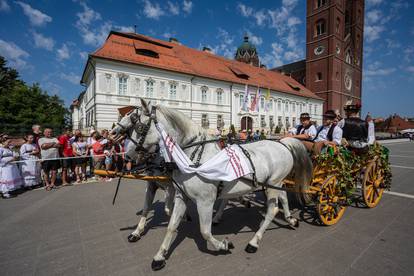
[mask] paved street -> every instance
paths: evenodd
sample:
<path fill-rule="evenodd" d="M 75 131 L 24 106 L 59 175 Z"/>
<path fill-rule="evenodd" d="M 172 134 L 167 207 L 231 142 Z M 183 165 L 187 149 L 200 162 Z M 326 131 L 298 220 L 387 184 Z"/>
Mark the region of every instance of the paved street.
<path fill-rule="evenodd" d="M 141 240 L 132 244 L 125 239 L 137 222 L 136 212 L 142 208 L 144 189 L 144 182 L 123 181 L 115 207 L 111 204 L 116 182 L 94 183 L 63 188 L 49 192 L 42 190 L 27 192 L 14 199 L 0 201 L 0 275 L 152 275 L 308 275 L 414 275 L 414 182 L 414 143 L 405 142 L 390 144 L 393 178 L 392 194 L 386 194 L 378 207 L 371 209 L 350 207 L 339 224 L 329 227 L 315 225 L 310 214 L 294 209 L 294 215 L 302 220 L 297 230 L 290 229 L 279 215 L 266 233 L 256 254 L 249 254 L 244 251 L 246 244 L 258 228 L 263 209 L 258 203 L 249 209 L 242 208 L 236 203 L 225 211 L 222 224 L 215 228 L 213 233 L 221 239 L 228 237 L 236 246 L 230 255 L 218 255 L 211 251 L 200 235 L 194 207 L 190 205 L 190 213 L 194 219 L 181 224 L 165 269 L 158 272 L 151 272 L 151 259 L 158 249 L 166 229 L 167 219 L 163 212 L 163 193 L 159 193 L 155 205 L 157 214 L 149 223 L 149 230 Z"/>

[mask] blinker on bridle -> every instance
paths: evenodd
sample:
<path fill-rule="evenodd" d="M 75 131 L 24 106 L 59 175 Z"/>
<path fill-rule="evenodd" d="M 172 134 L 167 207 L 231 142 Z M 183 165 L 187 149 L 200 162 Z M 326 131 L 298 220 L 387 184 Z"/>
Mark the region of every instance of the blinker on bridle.
<path fill-rule="evenodd" d="M 130 127 L 124 126 L 118 122 L 117 125 L 121 127 L 121 133 L 126 134 L 129 140 L 134 143 L 136 147 L 135 151 L 140 152 L 145 154 L 147 151 L 143 146 L 144 143 L 149 131 L 152 121 L 157 124 L 156 113 L 156 107 L 152 105 L 150 113 L 146 112 L 145 115 L 149 117 L 149 121 L 145 124 L 141 122 L 140 116 L 138 113 L 141 107 L 137 107 L 130 116 L 131 123 L 132 123 Z M 136 131 L 139 136 L 138 141 L 131 137 L 131 133 L 134 126 Z"/>

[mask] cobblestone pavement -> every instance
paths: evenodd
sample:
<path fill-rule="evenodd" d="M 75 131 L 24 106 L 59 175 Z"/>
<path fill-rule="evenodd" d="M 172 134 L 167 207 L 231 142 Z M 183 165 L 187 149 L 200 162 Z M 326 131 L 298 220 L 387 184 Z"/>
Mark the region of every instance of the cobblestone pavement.
<path fill-rule="evenodd" d="M 218 255 L 210 250 L 200 235 L 194 205 L 190 205 L 191 222 L 182 222 L 172 246 L 166 268 L 158 272 L 152 272 L 150 266 L 152 258 L 159 247 L 166 229 L 167 218 L 163 213 L 163 193 L 158 193 L 155 205 L 156 215 L 150 221 L 146 235 L 136 243 L 127 243 L 126 236 L 136 227 L 137 219 L 136 213 L 142 208 L 145 183 L 124 180 L 114 207 L 111 203 L 117 181 L 70 186 L 49 192 L 39 190 L 24 193 L 13 199 L 0 201 L 0 275 L 7 275 L 220 275 L 414 275 L 414 237 L 413 233 L 414 219 L 414 143 L 403 142 L 386 145 L 391 149 L 391 159 L 393 166 L 393 194 L 386 194 L 378 207 L 372 209 L 349 207 L 339 224 L 331 227 L 316 226 L 311 214 L 294 209 L 294 216 L 301 219 L 300 228 L 293 230 L 279 216 L 265 234 L 257 254 L 247 254 L 243 249 L 258 227 L 264 210 L 261 204 L 260 192 L 252 208 L 246 209 L 235 203 L 225 211 L 222 224 L 214 228 L 213 233 L 221 239 L 228 237 L 236 246 L 229 255 Z"/>

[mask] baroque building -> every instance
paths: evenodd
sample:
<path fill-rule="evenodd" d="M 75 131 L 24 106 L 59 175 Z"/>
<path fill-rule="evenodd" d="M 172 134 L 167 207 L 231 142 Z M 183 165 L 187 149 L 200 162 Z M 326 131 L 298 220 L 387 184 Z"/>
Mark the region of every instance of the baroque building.
<path fill-rule="evenodd" d="M 155 104 L 162 104 L 181 111 L 205 128 L 211 130 L 220 127 L 228 129 L 232 123 L 238 129 L 273 129 L 277 126 L 286 129 L 298 123 L 300 113 L 308 111 L 319 124 L 322 120 L 323 99 L 318 96 L 292 78 L 264 68 L 251 66 L 259 63 L 255 47 L 246 40 L 238 52 L 246 57 L 246 52 L 253 60 L 247 63 L 218 56 L 207 49 L 197 50 L 182 45 L 176 40 L 165 41 L 138 34 L 111 31 L 103 45 L 88 56 L 81 81 L 86 88 L 71 105 L 73 128 L 85 131 L 92 129 L 110 129 L 124 112 L 125 107 L 139 105 L 139 99 L 143 98 Z"/>

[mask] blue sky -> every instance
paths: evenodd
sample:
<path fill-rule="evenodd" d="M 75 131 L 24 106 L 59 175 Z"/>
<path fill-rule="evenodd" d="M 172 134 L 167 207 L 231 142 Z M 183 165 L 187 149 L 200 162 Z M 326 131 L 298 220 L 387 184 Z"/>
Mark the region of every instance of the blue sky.
<path fill-rule="evenodd" d="M 304 0 L 242 1 L 202 1 L 178 0 L 162 1 L 158 0 L 116 1 L 111 0 L 91 1 L 60 1 L 54 0 L 23 1 L 0 0 L 0 54 L 7 58 L 10 66 L 17 68 L 26 82 L 30 83 L 37 82 L 51 94 L 58 94 L 68 105 L 84 88 L 78 84 L 88 54 L 101 45 L 110 30 L 133 31 L 133 26 L 137 24 L 137 32 L 163 39 L 167 39 L 172 36 L 178 38 L 180 42 L 190 47 L 197 48 L 208 46 L 217 54 L 232 58 L 237 47 L 241 43 L 244 33 L 248 33 L 252 42 L 256 44 L 262 62 L 271 67 L 305 58 L 306 5 Z M 414 116 L 414 2 L 406 0 L 366 0 L 365 15 L 363 100 L 364 112 L 370 111 L 376 116 L 385 116 L 396 112 L 405 116 Z"/>

